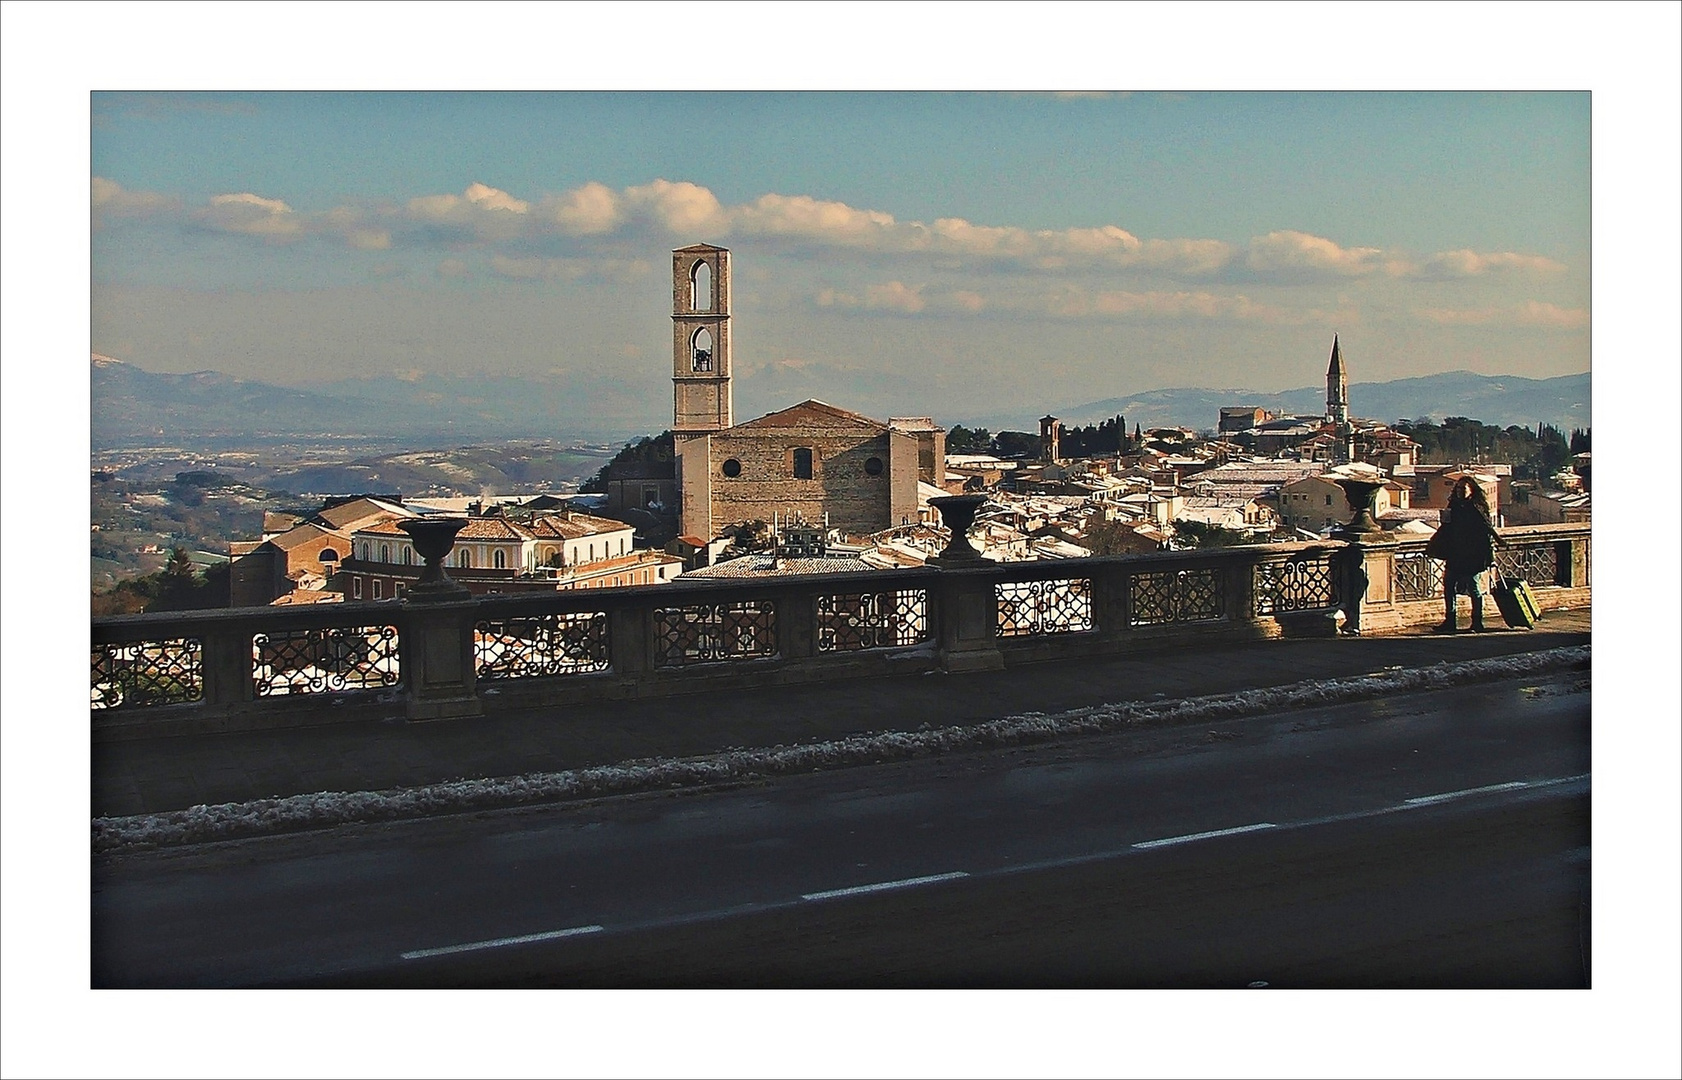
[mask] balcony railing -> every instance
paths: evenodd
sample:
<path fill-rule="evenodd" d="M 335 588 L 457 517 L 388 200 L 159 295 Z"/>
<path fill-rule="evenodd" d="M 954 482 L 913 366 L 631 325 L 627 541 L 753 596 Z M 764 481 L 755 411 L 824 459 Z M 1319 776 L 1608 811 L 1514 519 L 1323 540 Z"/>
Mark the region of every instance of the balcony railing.
<path fill-rule="evenodd" d="M 959 671 L 1032 661 L 1144 650 L 1185 643 L 1335 633 L 1339 608 L 1347 626 L 1378 633 L 1419 626 L 1442 619 L 1442 567 L 1424 553 L 1424 539 L 1387 535 L 1350 543 L 1332 541 L 1036 562 L 970 564 L 753 580 L 683 580 L 660 586 L 376 602 L 108 617 L 93 620 L 91 696 L 96 737 L 328 723 L 341 719 L 464 717 L 502 709 L 750 685 L 941 669 Z M 1527 578 L 1545 609 L 1589 602 L 1590 530 L 1585 524 L 1505 528 L 1496 570 Z"/>

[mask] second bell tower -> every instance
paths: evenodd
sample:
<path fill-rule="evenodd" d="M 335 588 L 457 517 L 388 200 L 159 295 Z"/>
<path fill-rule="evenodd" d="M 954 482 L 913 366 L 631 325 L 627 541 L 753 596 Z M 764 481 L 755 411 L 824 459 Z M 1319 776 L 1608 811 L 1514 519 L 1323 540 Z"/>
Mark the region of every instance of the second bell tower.
<path fill-rule="evenodd" d="M 680 439 L 722 430 L 734 424 L 731 381 L 730 270 L 729 251 L 713 245 L 699 244 L 673 250 L 673 331 L 674 435 Z"/>

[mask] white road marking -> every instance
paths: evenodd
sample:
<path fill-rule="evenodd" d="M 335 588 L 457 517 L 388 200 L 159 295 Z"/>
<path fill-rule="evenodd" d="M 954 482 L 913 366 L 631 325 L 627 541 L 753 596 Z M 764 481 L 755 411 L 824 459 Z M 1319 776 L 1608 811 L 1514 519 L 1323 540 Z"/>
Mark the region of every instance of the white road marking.
<path fill-rule="evenodd" d="M 1130 846 L 1134 849 L 1148 849 L 1261 830 L 1275 828 L 1274 823 L 1262 822 L 1236 827 L 1197 833 L 1136 843 Z"/>
<path fill-rule="evenodd" d="M 964 878 L 970 875 L 966 872 L 957 871 L 945 873 L 824 891 L 802 895 L 803 900 L 812 901 L 912 887 L 939 882 Z"/>
<path fill-rule="evenodd" d="M 1433 804 L 1473 795 L 1526 788 L 1530 786 L 1528 782 L 1516 781 L 1505 783 L 1426 796 L 1411 798 L 1404 801 L 1403 806 L 1420 806 Z"/>
<path fill-rule="evenodd" d="M 552 931 L 406 952 L 400 954 L 402 959 L 409 960 L 557 939 L 601 932 L 604 928 L 600 925 L 588 925 Z"/>

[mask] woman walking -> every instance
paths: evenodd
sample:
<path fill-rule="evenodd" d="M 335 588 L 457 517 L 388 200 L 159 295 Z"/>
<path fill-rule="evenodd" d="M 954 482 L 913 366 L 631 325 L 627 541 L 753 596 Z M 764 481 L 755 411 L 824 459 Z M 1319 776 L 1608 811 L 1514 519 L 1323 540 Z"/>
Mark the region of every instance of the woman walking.
<path fill-rule="evenodd" d="M 1494 546 L 1500 542 L 1492 524 L 1491 511 L 1481 487 L 1468 475 L 1457 481 L 1437 532 L 1427 546 L 1427 554 L 1444 561 L 1445 621 L 1435 629 L 1441 633 L 1457 633 L 1457 594 L 1464 593 L 1471 599 L 1471 628 L 1473 632 L 1484 632 L 1482 574 L 1494 563 Z"/>

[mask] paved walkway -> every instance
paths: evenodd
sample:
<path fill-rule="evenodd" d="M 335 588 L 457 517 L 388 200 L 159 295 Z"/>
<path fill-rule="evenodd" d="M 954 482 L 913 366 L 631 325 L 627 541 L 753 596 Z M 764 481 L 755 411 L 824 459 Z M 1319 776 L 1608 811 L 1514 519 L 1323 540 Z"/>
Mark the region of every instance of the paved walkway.
<path fill-rule="evenodd" d="M 415 725 L 393 722 L 94 744 L 92 755 L 93 816 L 119 816 L 309 792 L 367 790 L 568 769 L 655 756 L 691 756 L 730 748 L 806 742 L 860 733 L 965 723 L 1033 711 L 1052 712 L 1105 703 L 1226 693 L 1317 679 L 1355 676 L 1394 666 L 1410 668 L 1589 643 L 1590 612 L 1549 612 L 1534 631 L 1276 641 L 1112 659 L 1058 661 L 987 673 L 877 678 L 541 709 L 477 720 Z"/>

